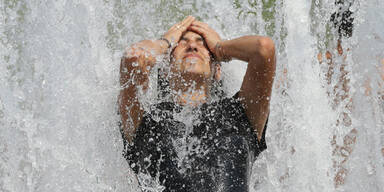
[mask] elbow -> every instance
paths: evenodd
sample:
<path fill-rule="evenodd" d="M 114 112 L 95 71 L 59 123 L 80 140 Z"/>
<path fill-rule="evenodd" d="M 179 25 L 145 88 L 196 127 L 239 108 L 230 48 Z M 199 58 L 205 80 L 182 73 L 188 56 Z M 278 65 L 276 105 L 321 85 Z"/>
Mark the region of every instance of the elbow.
<path fill-rule="evenodd" d="M 135 68 L 137 68 L 141 70 L 141 71 L 145 71 L 146 65 L 146 61 L 152 61 L 153 59 L 151 52 L 146 48 L 147 43 L 148 44 L 152 42 L 149 40 L 146 40 L 139 42 L 130 46 L 126 48 L 123 54 L 121 61 L 121 67 L 123 67 L 128 68 L 128 72 Z M 137 65 L 133 65 L 134 62 Z"/>
<path fill-rule="evenodd" d="M 274 43 L 272 39 L 268 37 L 256 37 L 256 40 L 254 48 L 252 51 L 252 56 L 250 59 L 251 63 L 257 63 L 257 65 L 255 65 L 256 68 L 261 69 L 265 68 L 263 69 L 270 71 L 275 71 L 276 65 L 275 51 L 275 47 Z"/>
<path fill-rule="evenodd" d="M 129 68 L 130 70 L 132 66 L 131 64 L 137 62 L 138 62 L 138 58 L 140 57 L 139 53 L 137 53 L 137 52 L 133 46 L 126 48 L 121 59 L 120 66 L 120 73 L 125 73 L 129 72 Z"/>
<path fill-rule="evenodd" d="M 257 51 L 257 55 L 258 55 L 265 59 L 274 60 L 275 54 L 275 46 L 274 42 L 271 38 L 267 37 L 260 37 L 258 40 L 256 51 Z"/>
<path fill-rule="evenodd" d="M 249 62 L 250 66 L 251 70 L 252 69 L 257 73 L 261 72 L 267 76 L 263 76 L 265 77 L 269 77 L 273 79 L 276 69 L 276 68 L 275 45 L 272 39 L 268 37 L 258 37 L 256 40 L 253 52 Z"/>
<path fill-rule="evenodd" d="M 126 48 L 125 48 L 122 58 L 123 59 L 127 59 L 134 58 L 135 56 L 135 49 L 131 46 Z"/>
<path fill-rule="evenodd" d="M 133 62 L 138 62 L 139 56 L 140 58 L 140 53 L 132 46 L 126 48 L 121 59 L 121 67 L 128 67 L 128 64 L 135 63 Z"/>
<path fill-rule="evenodd" d="M 148 49 L 146 52 L 146 48 L 148 44 L 152 43 L 152 41 L 148 40 L 144 40 L 130 46 L 126 48 L 123 55 L 123 59 L 132 59 L 136 58 L 136 59 L 140 57 L 141 56 L 147 56 L 148 53 L 146 53 L 150 51 Z"/>
<path fill-rule="evenodd" d="M 139 53 L 133 45 L 133 46 L 127 47 L 124 51 L 123 55 L 120 62 L 120 84 L 122 85 L 124 84 L 129 80 L 131 76 L 131 72 L 135 70 L 139 65 L 135 65 L 132 63 L 136 63 L 139 64 L 140 53 Z"/>

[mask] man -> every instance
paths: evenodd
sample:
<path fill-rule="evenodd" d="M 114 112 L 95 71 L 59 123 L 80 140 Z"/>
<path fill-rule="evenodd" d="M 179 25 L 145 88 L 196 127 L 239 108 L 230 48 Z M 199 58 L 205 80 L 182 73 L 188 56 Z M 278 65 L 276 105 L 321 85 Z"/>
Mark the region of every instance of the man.
<path fill-rule="evenodd" d="M 223 41 L 217 33 L 205 23 L 197 20 L 193 16 L 189 16 L 172 27 L 158 41 L 144 40 L 133 45 L 127 49 L 121 63 L 121 75 L 120 82 L 123 87 L 120 94 L 120 102 L 119 109 L 122 120 L 122 132 L 127 145 L 125 156 L 133 169 L 139 176 L 139 183 L 144 188 L 145 182 L 140 175 L 147 175 L 156 180 L 164 187 L 164 191 L 248 191 L 248 180 L 251 170 L 251 165 L 260 152 L 266 149 L 265 138 L 265 129 L 269 112 L 269 106 L 275 70 L 275 50 L 273 41 L 267 37 L 253 36 L 246 36 L 230 40 Z M 149 72 L 156 65 L 158 56 L 170 54 L 169 69 L 166 74 L 171 102 L 163 102 L 153 105 L 150 110 L 144 110 L 138 98 L 139 91 L 148 91 Z M 220 79 L 220 61 L 228 61 L 232 59 L 238 59 L 249 63 L 239 92 L 231 98 L 222 98 L 217 101 L 212 100 L 211 91 Z M 189 123 L 184 119 L 193 119 Z"/>

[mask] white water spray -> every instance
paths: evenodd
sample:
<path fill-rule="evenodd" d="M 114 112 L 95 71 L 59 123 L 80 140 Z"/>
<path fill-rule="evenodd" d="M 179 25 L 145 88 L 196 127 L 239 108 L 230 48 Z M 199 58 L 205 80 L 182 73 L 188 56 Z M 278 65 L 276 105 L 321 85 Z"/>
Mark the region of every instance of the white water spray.
<path fill-rule="evenodd" d="M 343 41 L 344 48 L 350 48 L 345 61 L 351 88 L 348 93 L 353 107 L 346 109 L 340 105 L 336 108 L 331 104 L 336 96 L 327 94 L 336 85 L 325 82 L 327 73 L 317 61 L 317 54 L 329 50 L 334 53 L 334 42 L 328 42 L 325 24 L 333 10 L 334 4 L 333 0 L 295 1 L 252 1 L 240 0 L 219 2 L 211 0 L 130 1 L 126 0 L 94 1 L 83 0 L 50 1 L 0 0 L 0 191 L 138 191 L 135 177 L 122 156 L 122 141 L 118 126 L 117 97 L 120 88 L 118 83 L 120 58 L 125 46 L 143 39 L 154 39 L 160 36 L 167 28 L 190 13 L 208 23 L 226 39 L 251 34 L 270 35 L 275 41 L 278 52 L 276 81 L 271 102 L 271 112 L 267 134 L 268 150 L 261 154 L 254 167 L 250 191 L 379 191 L 384 188 L 384 105 L 380 97 L 383 81 L 378 73 L 384 54 L 384 4 L 382 0 L 354 1 L 355 27 L 353 38 Z M 357 132 L 356 141 L 346 161 L 340 164 L 347 172 L 343 184 L 336 187 L 334 181 L 338 173 L 334 167 L 336 146 L 343 146 L 343 140 L 353 127 Z M 230 96 L 239 89 L 246 67 L 244 63 L 234 61 L 223 65 L 225 88 Z M 345 110 L 351 119 L 351 126 L 338 125 L 337 121 Z M 371 87 L 370 94 L 366 94 L 366 81 Z M 334 79 L 340 78 L 340 71 L 335 71 Z M 332 144 L 334 135 L 336 144 Z"/>

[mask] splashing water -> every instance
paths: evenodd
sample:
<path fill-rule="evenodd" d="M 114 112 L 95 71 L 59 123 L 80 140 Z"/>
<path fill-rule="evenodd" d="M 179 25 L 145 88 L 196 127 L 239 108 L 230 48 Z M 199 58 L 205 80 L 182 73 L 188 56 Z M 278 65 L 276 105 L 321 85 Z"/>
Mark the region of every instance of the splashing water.
<path fill-rule="evenodd" d="M 329 17 L 338 9 L 333 0 L 294 1 L 272 0 L 239 0 L 229 1 L 197 0 L 143 1 L 113 0 L 96 1 L 82 0 L 50 1 L 0 0 L 0 191 L 139 191 L 135 176 L 122 156 L 123 145 L 118 125 L 117 98 L 120 88 L 118 81 L 120 58 L 126 46 L 143 39 L 154 39 L 161 36 L 170 26 L 188 15 L 193 15 L 208 23 L 226 39 L 251 34 L 268 35 L 274 39 L 277 47 L 277 71 L 271 103 L 271 111 L 267 136 L 268 150 L 260 155 L 254 166 L 250 191 L 379 191 L 384 188 L 384 121 L 383 80 L 379 73 L 384 57 L 384 0 L 353 1 L 354 23 L 353 37 L 342 39 L 343 55 L 338 54 L 336 33 L 329 24 Z M 245 63 L 234 61 L 223 65 L 225 91 L 231 95 L 239 89 L 246 67 Z M 156 101 L 154 92 L 141 99 L 148 103 Z M 327 50 L 332 56 L 332 63 L 325 59 Z M 155 90 L 155 82 L 149 86 Z M 318 54 L 322 56 L 322 63 L 318 58 Z"/>

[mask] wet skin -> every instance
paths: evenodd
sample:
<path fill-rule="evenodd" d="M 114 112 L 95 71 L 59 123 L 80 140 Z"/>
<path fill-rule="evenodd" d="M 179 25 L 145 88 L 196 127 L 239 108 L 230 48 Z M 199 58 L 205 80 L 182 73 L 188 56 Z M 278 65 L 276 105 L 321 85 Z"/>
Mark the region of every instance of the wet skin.
<path fill-rule="evenodd" d="M 173 60 L 172 64 L 174 72 L 191 73 L 201 75 L 206 78 L 210 77 L 212 72 L 211 71 L 210 63 L 211 59 L 209 51 L 206 46 L 203 37 L 196 33 L 195 32 L 187 31 L 180 40 L 177 47 L 173 50 Z"/>

